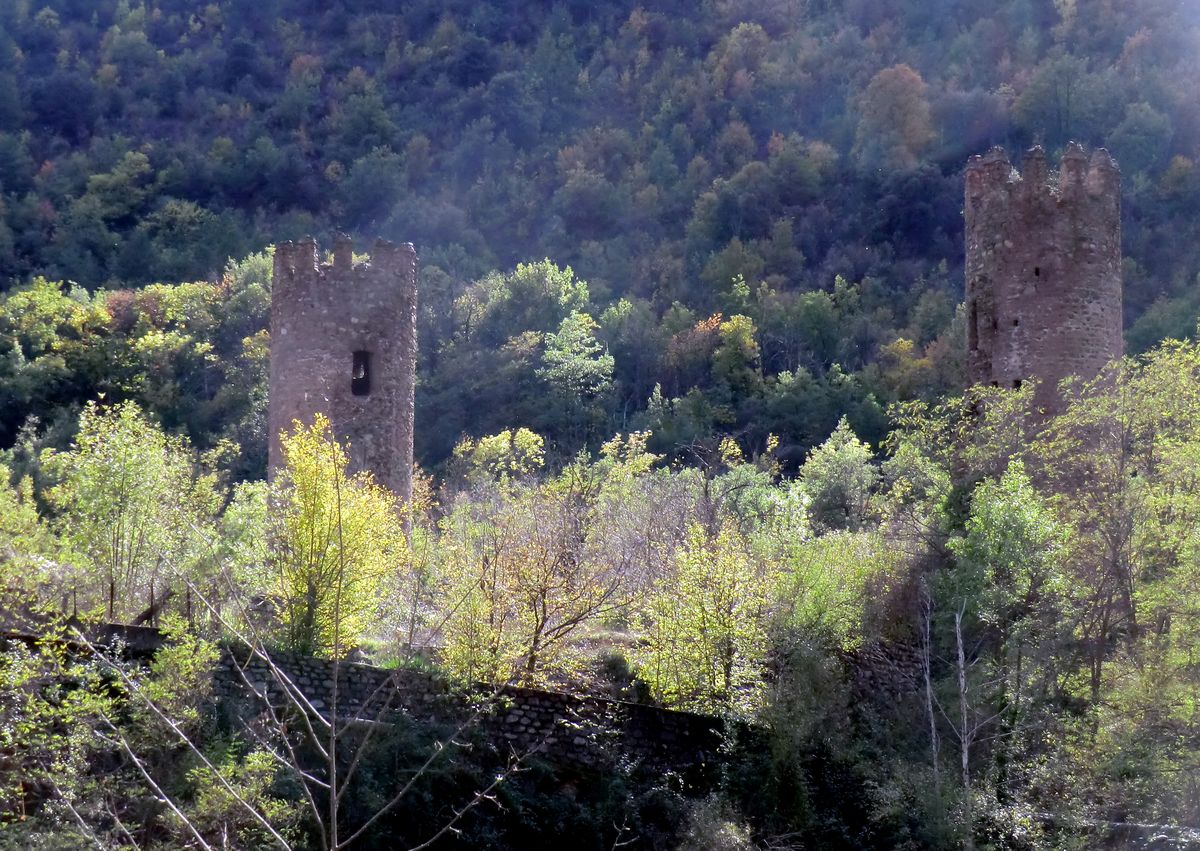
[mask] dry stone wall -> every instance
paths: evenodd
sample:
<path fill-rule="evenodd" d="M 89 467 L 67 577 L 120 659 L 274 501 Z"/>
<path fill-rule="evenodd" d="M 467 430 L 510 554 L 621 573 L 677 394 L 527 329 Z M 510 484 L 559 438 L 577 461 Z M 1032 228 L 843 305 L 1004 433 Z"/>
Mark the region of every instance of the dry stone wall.
<path fill-rule="evenodd" d="M 616 760 L 632 760 L 653 768 L 680 770 L 716 762 L 723 735 L 723 722 L 716 718 L 626 702 L 525 688 L 454 690 L 442 679 L 420 670 L 395 670 L 282 654 L 271 658 L 277 669 L 299 688 L 317 711 L 328 716 L 335 707 L 340 718 L 354 717 L 369 721 L 398 721 L 405 717 L 418 721 L 457 724 L 470 718 L 470 726 L 502 750 L 519 754 L 536 753 L 555 763 L 596 768 Z M 264 710 L 263 699 L 279 707 L 287 702 L 279 678 L 264 661 L 236 648 L 225 649 L 214 680 L 217 696 L 238 706 L 242 717 Z"/>

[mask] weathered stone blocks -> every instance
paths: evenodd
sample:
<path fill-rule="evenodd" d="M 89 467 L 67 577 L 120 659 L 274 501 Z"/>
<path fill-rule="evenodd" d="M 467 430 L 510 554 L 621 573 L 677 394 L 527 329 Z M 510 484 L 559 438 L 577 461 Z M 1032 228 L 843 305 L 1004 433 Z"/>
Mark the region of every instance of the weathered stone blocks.
<path fill-rule="evenodd" d="M 1079 145 L 1070 144 L 1056 173 L 1051 171 L 1040 146 L 1026 152 L 1022 174 L 1013 167 L 1002 148 L 970 159 L 965 174 L 966 294 L 969 381 L 974 384 L 1014 387 L 1032 378 L 1040 382 L 1034 401 L 1050 413 L 1059 409 L 1058 383 L 1067 376 L 1095 377 L 1108 361 L 1123 353 L 1119 169 L 1105 150 L 1096 150 L 1089 158 Z"/>
<path fill-rule="evenodd" d="M 338 439 L 349 444 L 352 471 L 369 470 L 407 504 L 411 499 L 412 485 L 416 335 L 417 259 L 413 245 L 377 241 L 371 249 L 370 262 L 353 264 L 352 242 L 341 236 L 334 243 L 332 264 L 320 264 L 315 240 L 278 244 L 275 249 L 271 307 L 269 426 L 269 468 L 273 472 L 282 462 L 279 436 L 297 420 L 309 425 L 318 412 L 328 417 Z"/>
<path fill-rule="evenodd" d="M 457 690 L 435 676 L 416 670 L 391 670 L 282 653 L 272 655 L 273 664 L 291 683 L 316 683 L 303 689 L 310 706 L 325 713 L 334 705 L 333 687 L 335 676 L 338 686 L 336 704 L 339 717 L 378 720 L 407 716 L 425 721 L 461 721 L 483 702 L 484 710 L 477 715 L 477 729 L 488 738 L 520 753 L 536 753 L 553 762 L 578 766 L 598 767 L 621 757 L 661 769 L 681 769 L 718 760 L 726 725 L 718 718 L 607 699 L 510 686 L 495 692 L 487 689 Z M 262 658 L 236 646 L 225 646 L 214 679 L 214 692 L 221 700 L 241 705 L 238 717 L 251 717 L 262 708 L 260 694 L 273 706 L 284 706 L 287 701 L 280 682 Z"/>

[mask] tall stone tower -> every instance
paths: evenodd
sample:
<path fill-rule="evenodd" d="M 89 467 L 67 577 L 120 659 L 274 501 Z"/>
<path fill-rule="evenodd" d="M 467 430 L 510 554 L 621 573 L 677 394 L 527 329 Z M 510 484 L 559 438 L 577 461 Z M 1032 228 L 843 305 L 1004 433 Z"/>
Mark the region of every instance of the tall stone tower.
<path fill-rule="evenodd" d="M 396 245 L 380 240 L 372 247 L 370 263 L 353 263 L 351 239 L 342 235 L 335 239 L 332 264 L 320 265 L 315 240 L 278 244 L 275 249 L 271 309 L 269 427 L 269 467 L 272 472 L 282 463 L 280 433 L 291 429 L 294 420 L 310 423 L 317 412 L 328 416 L 337 438 L 348 443 L 352 471 L 369 470 L 407 505 L 412 496 L 416 321 L 417 256 L 411 244 Z"/>
<path fill-rule="evenodd" d="M 1059 409 L 1058 382 L 1069 375 L 1094 378 L 1108 361 L 1123 354 L 1120 222 L 1120 170 L 1102 148 L 1088 158 L 1081 147 L 1071 142 L 1056 173 L 1048 170 L 1045 152 L 1038 146 L 1027 152 L 1019 174 L 1000 147 L 968 161 L 965 184 L 966 304 L 968 327 L 968 370 L 971 383 L 1014 388 L 1032 377 L 1040 380 L 1035 402 L 1051 414 Z"/>

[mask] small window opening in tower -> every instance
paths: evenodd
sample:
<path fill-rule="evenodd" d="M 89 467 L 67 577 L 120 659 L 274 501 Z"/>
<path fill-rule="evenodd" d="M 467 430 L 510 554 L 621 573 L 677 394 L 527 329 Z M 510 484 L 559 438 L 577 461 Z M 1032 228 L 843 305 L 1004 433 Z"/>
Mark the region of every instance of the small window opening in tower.
<path fill-rule="evenodd" d="M 1013 389 L 1020 389 L 1022 386 L 1022 379 L 1015 379 L 1012 383 Z"/>
<path fill-rule="evenodd" d="M 1034 273 L 1035 277 L 1040 277 L 1040 267 L 1039 267 L 1034 266 Z"/>
<path fill-rule="evenodd" d="M 976 302 L 972 301 L 970 305 L 969 340 L 969 347 L 972 352 L 978 351 L 978 312 Z"/>
<path fill-rule="evenodd" d="M 1018 327 L 1019 325 L 1019 319 L 1015 318 L 1012 321 L 1012 326 L 1014 327 Z"/>
<path fill-rule="evenodd" d="M 354 396 L 364 396 L 369 395 L 371 387 L 370 352 L 360 350 L 353 353 L 353 359 L 351 381 L 351 391 Z"/>

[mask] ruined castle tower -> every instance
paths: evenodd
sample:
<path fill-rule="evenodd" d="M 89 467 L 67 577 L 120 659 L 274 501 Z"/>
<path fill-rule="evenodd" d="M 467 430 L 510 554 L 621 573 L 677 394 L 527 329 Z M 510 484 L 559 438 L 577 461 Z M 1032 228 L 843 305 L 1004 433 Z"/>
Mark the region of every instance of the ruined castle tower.
<path fill-rule="evenodd" d="M 1069 375 L 1094 378 L 1105 364 L 1123 353 L 1120 224 L 1120 172 L 1106 151 L 1096 150 L 1089 159 L 1077 144 L 1069 144 L 1057 172 L 1049 172 L 1044 151 L 1038 146 L 1027 152 L 1019 174 L 1000 147 L 968 161 L 965 180 L 966 304 L 968 327 L 968 371 L 970 383 L 1014 388 L 1032 377 L 1040 380 L 1035 402 L 1049 412 L 1059 410 L 1058 381 Z"/>
<path fill-rule="evenodd" d="M 312 239 L 275 246 L 271 314 L 269 425 L 269 468 L 273 471 L 282 463 L 280 433 L 291 429 L 294 420 L 310 423 L 317 412 L 328 416 L 338 440 L 350 443 L 351 471 L 369 470 L 407 504 L 412 495 L 416 320 L 417 256 L 411 244 L 396 245 L 382 240 L 375 242 L 369 263 L 353 263 L 351 239 L 342 235 L 335 240 L 332 264 L 319 264 L 317 245 Z"/>

